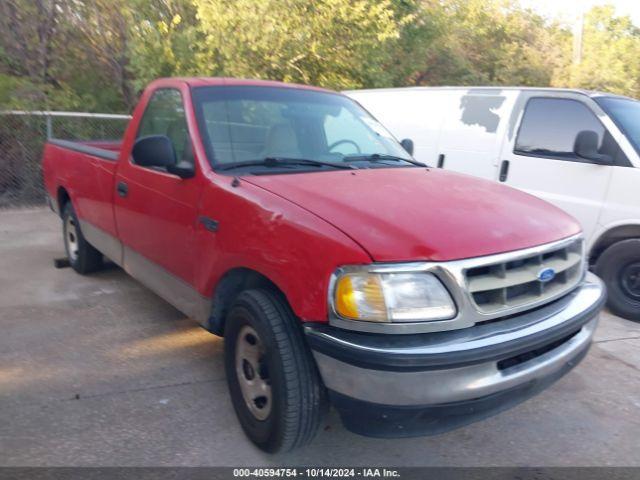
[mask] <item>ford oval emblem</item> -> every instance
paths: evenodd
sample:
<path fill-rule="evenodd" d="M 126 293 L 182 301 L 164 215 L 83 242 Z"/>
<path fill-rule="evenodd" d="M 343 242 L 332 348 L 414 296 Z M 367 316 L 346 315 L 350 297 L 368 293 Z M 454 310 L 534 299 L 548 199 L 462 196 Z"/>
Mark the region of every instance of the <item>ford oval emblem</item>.
<path fill-rule="evenodd" d="M 554 269 L 552 268 L 547 268 L 540 270 L 537 275 L 538 280 L 544 283 L 551 281 L 555 277 L 556 273 Z"/>

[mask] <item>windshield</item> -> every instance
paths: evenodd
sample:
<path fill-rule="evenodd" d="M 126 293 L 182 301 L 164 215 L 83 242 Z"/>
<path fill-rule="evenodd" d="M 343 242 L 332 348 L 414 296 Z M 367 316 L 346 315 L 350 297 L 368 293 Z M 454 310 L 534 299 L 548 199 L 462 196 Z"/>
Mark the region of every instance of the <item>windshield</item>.
<path fill-rule="evenodd" d="M 640 102 L 630 99 L 611 97 L 598 97 L 594 99 L 600 106 L 612 119 L 633 145 L 637 152 L 640 153 Z"/>
<path fill-rule="evenodd" d="M 193 90 L 194 107 L 205 148 L 213 166 L 225 169 L 236 166 L 255 169 L 260 167 L 259 162 L 269 159 L 296 159 L 298 163 L 288 162 L 286 167 L 306 170 L 323 168 L 335 162 L 355 164 L 366 163 L 367 167 L 394 166 L 412 166 L 410 156 L 385 128 L 356 103 L 345 96 L 305 89 L 249 86 L 231 86 L 227 87 L 200 87 Z M 298 160 L 315 161 L 316 166 Z M 267 166 L 284 165 L 282 164 L 268 163 Z"/>

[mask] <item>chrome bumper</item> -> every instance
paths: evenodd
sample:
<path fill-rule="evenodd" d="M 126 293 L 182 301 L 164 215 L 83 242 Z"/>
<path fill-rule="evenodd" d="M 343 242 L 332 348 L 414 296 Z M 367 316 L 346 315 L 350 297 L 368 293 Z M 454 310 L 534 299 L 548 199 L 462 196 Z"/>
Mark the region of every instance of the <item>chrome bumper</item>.
<path fill-rule="evenodd" d="M 307 326 L 305 331 L 325 384 L 330 391 L 342 397 L 373 404 L 406 408 L 447 405 L 489 397 L 565 373 L 583 357 L 590 344 L 606 294 L 602 282 L 594 275 L 589 273 L 582 284 L 568 295 L 548 305 L 516 316 L 456 331 L 404 336 L 389 336 L 348 332 L 325 326 Z"/>

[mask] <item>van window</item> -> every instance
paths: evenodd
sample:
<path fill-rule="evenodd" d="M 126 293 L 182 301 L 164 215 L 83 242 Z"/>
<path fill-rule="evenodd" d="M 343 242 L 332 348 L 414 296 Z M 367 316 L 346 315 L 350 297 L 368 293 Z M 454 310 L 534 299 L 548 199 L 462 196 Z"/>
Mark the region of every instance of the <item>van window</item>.
<path fill-rule="evenodd" d="M 594 99 L 600 106 L 612 119 L 630 141 L 638 153 L 640 153 L 640 102 L 631 99 L 612 97 L 598 97 Z"/>
<path fill-rule="evenodd" d="M 612 157 L 617 160 L 623 155 L 614 139 L 587 106 L 577 100 L 556 98 L 532 98 L 527 103 L 516 141 L 514 153 L 524 155 L 580 162 L 588 162 L 574 154 L 574 145 L 577 135 L 582 131 L 588 130 L 596 132 L 599 142 L 598 152 Z"/>

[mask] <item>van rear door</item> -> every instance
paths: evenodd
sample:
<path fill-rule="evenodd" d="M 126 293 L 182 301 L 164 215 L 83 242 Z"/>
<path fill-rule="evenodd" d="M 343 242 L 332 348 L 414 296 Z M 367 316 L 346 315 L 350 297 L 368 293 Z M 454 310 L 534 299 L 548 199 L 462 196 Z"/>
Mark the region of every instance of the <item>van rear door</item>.
<path fill-rule="evenodd" d="M 498 176 L 498 180 L 544 199 L 562 208 L 580 221 L 588 239 L 595 231 L 606 196 L 612 170 L 610 165 L 600 164 L 581 158 L 574 153 L 574 143 L 579 132 L 587 130 L 597 133 L 598 139 L 598 153 L 612 157 L 615 166 L 630 163 L 610 133 L 599 119 L 597 114 L 598 107 L 588 96 L 577 93 L 544 91 L 524 91 L 518 99 L 511 128 L 504 144 Z"/>

